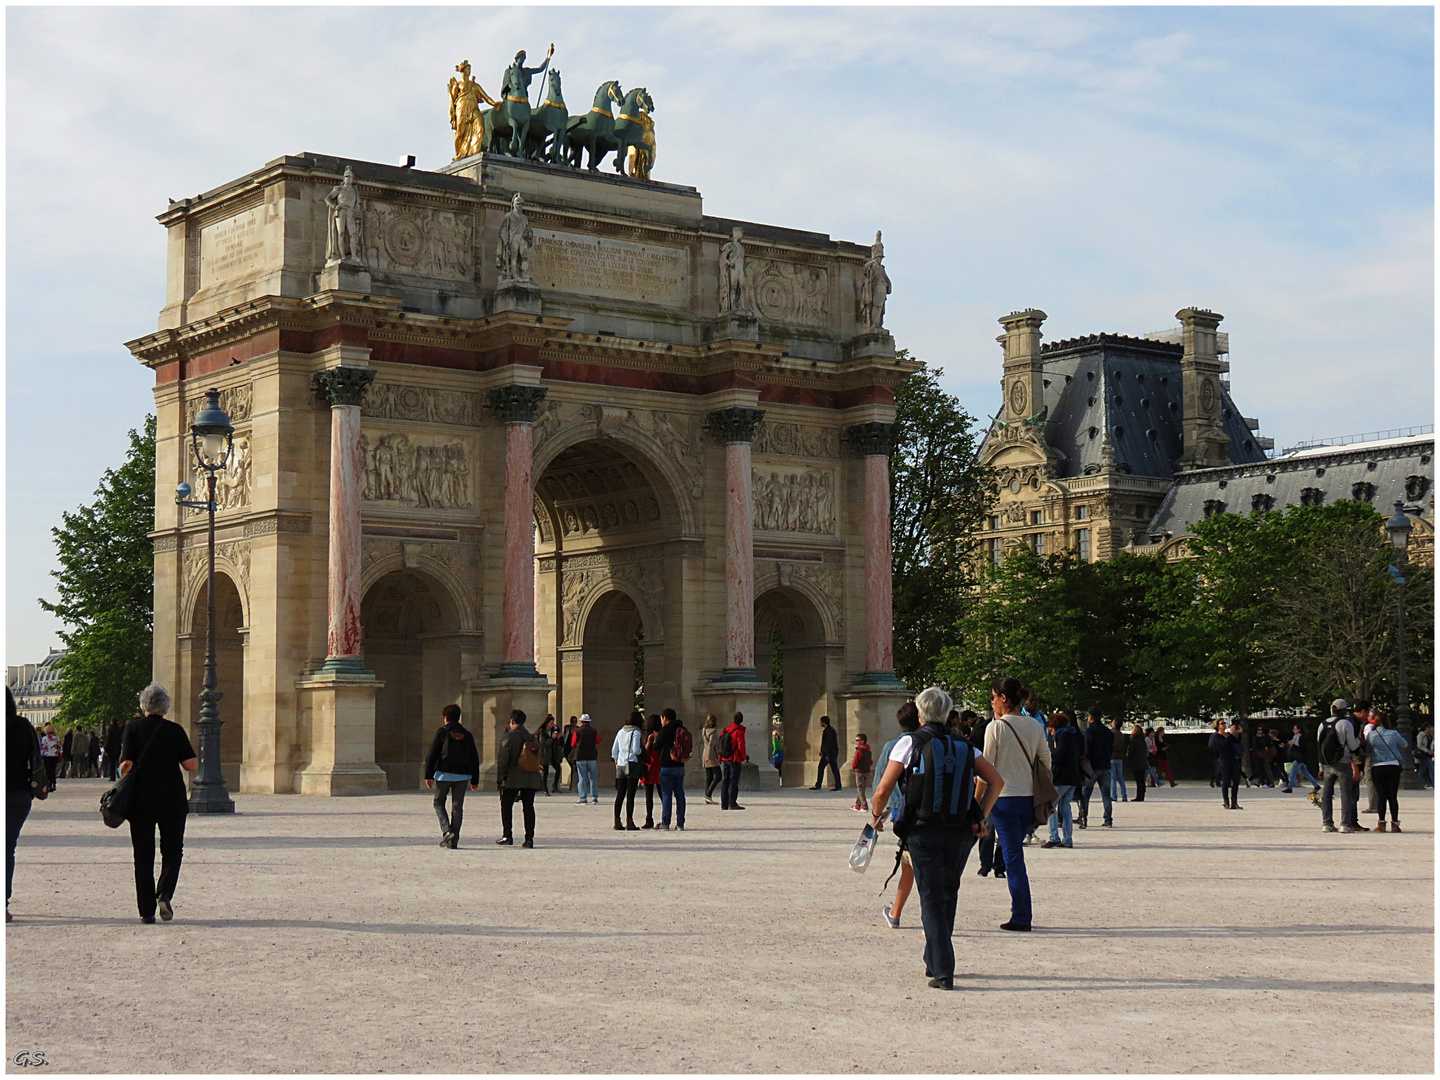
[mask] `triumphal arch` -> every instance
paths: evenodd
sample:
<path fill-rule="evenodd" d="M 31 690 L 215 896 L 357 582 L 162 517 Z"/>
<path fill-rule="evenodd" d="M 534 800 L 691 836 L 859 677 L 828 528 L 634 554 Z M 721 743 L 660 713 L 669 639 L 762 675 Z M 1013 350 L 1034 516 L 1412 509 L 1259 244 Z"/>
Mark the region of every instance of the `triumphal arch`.
<path fill-rule="evenodd" d="M 650 711 L 672 704 L 691 721 L 744 711 L 760 763 L 779 669 L 788 784 L 818 757 L 820 715 L 836 719 L 845 746 L 856 729 L 883 736 L 906 692 L 892 674 L 888 472 L 894 386 L 912 370 L 882 326 L 887 279 L 881 245 L 706 215 L 695 188 L 576 167 L 545 152 L 511 157 L 489 149 L 432 172 L 313 154 L 290 155 L 166 210 L 168 292 L 158 331 L 128 345 L 154 373 L 158 421 L 154 677 L 175 689 L 176 719 L 194 723 L 205 649 L 206 541 L 204 514 L 174 506 L 174 486 L 197 479 L 186 431 L 213 386 L 237 433 L 218 491 L 217 552 L 222 755 L 228 783 L 242 791 L 341 794 L 418 788 L 429 739 L 444 704 L 459 702 L 479 736 L 489 781 L 496 739 L 513 707 L 536 717 L 590 713 L 606 736 L 618 729 L 641 687 Z"/>

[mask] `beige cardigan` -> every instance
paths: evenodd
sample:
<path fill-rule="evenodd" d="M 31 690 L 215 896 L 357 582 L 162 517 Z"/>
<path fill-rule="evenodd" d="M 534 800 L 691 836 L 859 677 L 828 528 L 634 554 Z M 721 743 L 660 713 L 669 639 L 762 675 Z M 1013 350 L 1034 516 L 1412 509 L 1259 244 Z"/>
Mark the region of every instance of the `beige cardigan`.
<path fill-rule="evenodd" d="M 1011 714 L 1003 718 L 1010 726 L 997 717 L 986 726 L 983 754 L 998 770 L 1005 782 L 999 797 L 1033 796 L 1031 760 L 1037 757 L 1049 766 L 1051 758 L 1049 746 L 1041 722 L 1027 716 Z"/>

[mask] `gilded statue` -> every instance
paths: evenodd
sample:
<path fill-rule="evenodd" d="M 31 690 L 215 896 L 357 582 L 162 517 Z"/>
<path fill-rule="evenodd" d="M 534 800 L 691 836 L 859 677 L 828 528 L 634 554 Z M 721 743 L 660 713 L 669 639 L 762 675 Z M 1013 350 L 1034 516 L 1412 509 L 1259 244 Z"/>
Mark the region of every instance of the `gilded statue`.
<path fill-rule="evenodd" d="M 883 245 L 881 241 L 881 232 L 877 230 L 875 241 L 871 249 L 871 257 L 863 264 L 860 303 L 861 324 L 864 330 L 875 333 L 882 332 L 887 297 L 892 292 L 892 285 L 883 265 Z"/>
<path fill-rule="evenodd" d="M 637 113 L 643 132 L 641 143 L 630 145 L 628 168 L 628 174 L 632 179 L 648 180 L 655 161 L 656 149 L 653 118 L 643 108 Z"/>
<path fill-rule="evenodd" d="M 454 69 L 461 74 L 459 79 L 452 77 L 448 83 L 450 102 L 450 124 L 455 133 L 455 158 L 458 159 L 482 152 L 485 132 L 484 119 L 480 109 L 481 101 L 493 107 L 498 105 L 471 76 L 471 64 L 465 59 Z"/>

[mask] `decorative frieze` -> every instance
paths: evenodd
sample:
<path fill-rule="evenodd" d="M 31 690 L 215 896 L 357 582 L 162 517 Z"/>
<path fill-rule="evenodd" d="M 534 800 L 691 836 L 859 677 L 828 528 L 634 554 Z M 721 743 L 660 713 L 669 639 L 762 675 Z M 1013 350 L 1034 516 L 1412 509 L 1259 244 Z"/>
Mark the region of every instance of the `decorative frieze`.
<path fill-rule="evenodd" d="M 248 421 L 252 418 L 253 398 L 253 385 L 248 383 L 219 390 L 219 405 L 227 415 L 234 426 Z M 188 400 L 185 405 L 185 428 L 187 434 L 200 410 L 204 407 L 206 397 L 202 394 Z"/>
<path fill-rule="evenodd" d="M 423 206 L 405 205 L 369 200 L 364 210 L 365 263 L 371 270 L 376 271 L 467 281 L 474 279 L 474 228 L 473 215 Z"/>
<path fill-rule="evenodd" d="M 780 456 L 799 456 L 833 458 L 840 455 L 840 429 L 798 423 L 766 420 L 761 423 L 753 444 L 753 453 Z"/>
<path fill-rule="evenodd" d="M 820 329 L 828 327 L 830 315 L 829 293 L 830 289 L 829 270 L 824 267 L 751 257 L 744 266 L 748 295 L 754 308 L 765 320 Z"/>
<path fill-rule="evenodd" d="M 362 405 L 362 416 L 372 418 L 466 426 L 478 426 L 482 419 L 482 400 L 478 394 L 459 391 L 408 386 L 397 383 L 377 381 L 366 395 Z"/>
<path fill-rule="evenodd" d="M 621 561 L 603 552 L 565 558 L 561 576 L 561 601 L 563 614 L 562 645 L 573 646 L 582 644 L 584 628 L 580 618 L 596 593 L 622 586 L 639 600 L 647 640 L 663 640 L 664 592 L 661 565 L 655 560 Z"/>
<path fill-rule="evenodd" d="M 768 473 L 752 469 L 752 483 L 755 529 L 833 535 L 835 528 L 835 482 L 830 470 L 808 469 L 800 470 L 773 470 Z"/>

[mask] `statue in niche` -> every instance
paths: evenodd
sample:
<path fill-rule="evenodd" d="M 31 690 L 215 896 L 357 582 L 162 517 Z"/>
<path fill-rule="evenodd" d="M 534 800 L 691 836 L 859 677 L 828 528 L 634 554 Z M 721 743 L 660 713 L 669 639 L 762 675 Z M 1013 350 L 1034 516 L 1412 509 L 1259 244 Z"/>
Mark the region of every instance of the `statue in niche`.
<path fill-rule="evenodd" d="M 334 187 L 325 198 L 325 202 L 330 211 L 327 244 L 327 262 L 341 261 L 359 263 L 363 262 L 360 222 L 361 216 L 361 202 L 352 170 L 348 165 L 344 171 L 342 183 Z"/>
<path fill-rule="evenodd" d="M 871 249 L 871 257 L 864 264 L 862 272 L 861 301 L 861 323 L 864 330 L 874 333 L 882 332 L 886 300 L 892 289 L 892 284 L 883 266 L 883 245 L 881 239 L 881 232 L 877 230 L 875 241 Z"/>
<path fill-rule="evenodd" d="M 721 313 L 749 314 L 749 306 L 745 276 L 745 254 L 743 244 L 743 229 L 737 226 L 732 231 L 732 239 L 721 246 L 719 272 L 719 308 Z"/>
<path fill-rule="evenodd" d="M 523 198 L 518 192 L 513 195 L 511 209 L 503 218 L 500 225 L 496 264 L 500 272 L 500 285 L 532 283 L 528 272 L 531 252 L 534 246 L 533 230 L 523 210 Z"/>

